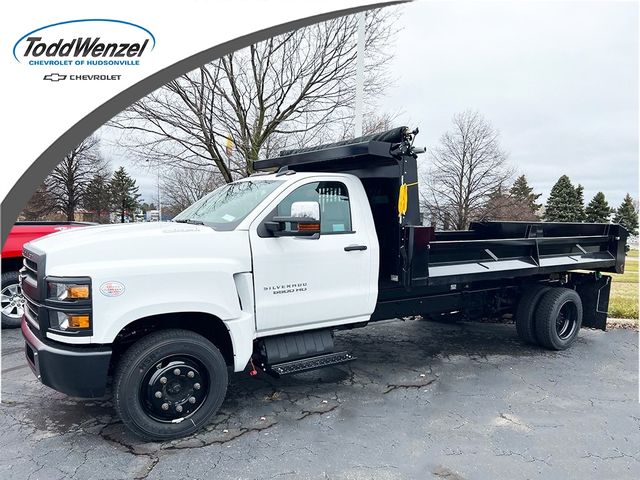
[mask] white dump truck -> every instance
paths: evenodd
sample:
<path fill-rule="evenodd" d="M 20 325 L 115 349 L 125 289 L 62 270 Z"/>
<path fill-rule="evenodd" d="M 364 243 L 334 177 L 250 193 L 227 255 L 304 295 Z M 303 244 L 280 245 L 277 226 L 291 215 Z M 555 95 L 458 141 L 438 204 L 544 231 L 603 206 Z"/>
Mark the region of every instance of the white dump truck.
<path fill-rule="evenodd" d="M 285 152 L 279 157 L 255 162 L 256 170 L 267 171 L 223 186 L 192 205 L 170 222 L 98 226 L 55 234 L 26 244 L 20 279 L 26 302 L 22 326 L 28 362 L 36 375 L 47 386 L 76 397 L 103 397 L 110 377 L 115 407 L 124 424 L 143 439 L 162 441 L 191 434 L 206 425 L 224 401 L 229 372 L 259 371 L 278 376 L 353 361 L 357 352 L 335 351 L 333 331 L 361 327 L 377 320 L 416 315 L 441 319 L 485 317 L 513 313 L 521 340 L 554 350 L 570 347 L 581 327 L 606 328 L 610 278 L 600 272 L 623 272 L 626 232 L 620 225 L 523 222 L 477 222 L 465 231 L 440 231 L 420 224 L 417 179 L 418 150 L 413 145 L 416 132 L 402 127 L 382 134 L 312 149 Z"/>

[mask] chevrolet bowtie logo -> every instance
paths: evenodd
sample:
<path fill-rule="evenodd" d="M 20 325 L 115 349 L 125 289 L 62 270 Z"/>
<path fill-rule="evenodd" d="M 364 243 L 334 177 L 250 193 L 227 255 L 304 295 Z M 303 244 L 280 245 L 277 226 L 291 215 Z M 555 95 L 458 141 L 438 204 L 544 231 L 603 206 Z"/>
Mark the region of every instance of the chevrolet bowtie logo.
<path fill-rule="evenodd" d="M 61 75 L 57 73 L 52 73 L 54 74 L 49 74 L 44 76 L 43 80 L 49 80 L 53 82 L 61 81 L 66 79 L 67 75 Z"/>

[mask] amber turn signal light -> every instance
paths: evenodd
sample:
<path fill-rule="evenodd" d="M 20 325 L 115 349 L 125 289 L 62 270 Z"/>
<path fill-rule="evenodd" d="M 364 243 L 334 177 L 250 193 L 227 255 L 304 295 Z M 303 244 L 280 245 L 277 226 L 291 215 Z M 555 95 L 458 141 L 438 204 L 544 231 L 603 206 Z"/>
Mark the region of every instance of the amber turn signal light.
<path fill-rule="evenodd" d="M 67 298 L 78 299 L 89 299 L 89 285 L 75 285 L 67 287 Z"/>
<path fill-rule="evenodd" d="M 304 231 L 319 232 L 320 230 L 320 224 L 316 223 L 300 223 L 298 226 L 298 231 Z"/>
<path fill-rule="evenodd" d="M 90 328 L 90 317 L 87 315 L 69 315 L 68 318 L 69 327 L 77 329 L 86 329 Z"/>

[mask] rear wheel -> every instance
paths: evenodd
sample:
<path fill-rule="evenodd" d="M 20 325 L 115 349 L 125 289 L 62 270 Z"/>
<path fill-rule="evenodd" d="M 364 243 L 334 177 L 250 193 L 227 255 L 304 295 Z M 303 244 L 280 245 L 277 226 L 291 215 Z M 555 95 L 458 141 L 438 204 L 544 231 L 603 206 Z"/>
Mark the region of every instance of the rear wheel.
<path fill-rule="evenodd" d="M 218 410 L 225 397 L 228 379 L 226 362 L 217 347 L 201 335 L 185 330 L 172 329 L 153 333 L 141 339 L 124 354 L 117 367 L 114 379 L 114 399 L 115 407 L 123 422 L 133 433 L 146 440 L 165 441 L 189 435 L 203 427 Z"/>
<path fill-rule="evenodd" d="M 573 290 L 566 288 L 551 288 L 542 298 L 536 311 L 536 335 L 540 345 L 553 350 L 563 350 L 572 345 L 578 334 L 582 324 L 583 311 L 582 302 L 579 295 Z"/>
<path fill-rule="evenodd" d="M 536 309 L 542 297 L 552 287 L 541 285 L 535 285 L 528 288 L 522 296 L 518 304 L 515 316 L 516 329 L 519 337 L 526 343 L 532 345 L 538 343 L 536 336 L 535 319 Z"/>
<path fill-rule="evenodd" d="M 3 273 L 1 277 L 0 303 L 1 317 L 1 322 L 2 328 L 15 328 L 20 326 L 21 321 L 24 311 L 24 300 L 19 283 L 19 275 L 17 271 L 9 271 Z"/>

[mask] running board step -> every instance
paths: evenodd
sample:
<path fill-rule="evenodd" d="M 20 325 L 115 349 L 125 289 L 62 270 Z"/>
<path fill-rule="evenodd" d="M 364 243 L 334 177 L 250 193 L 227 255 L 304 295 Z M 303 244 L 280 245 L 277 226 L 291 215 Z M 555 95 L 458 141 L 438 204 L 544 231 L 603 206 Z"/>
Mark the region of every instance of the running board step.
<path fill-rule="evenodd" d="M 289 374 L 297 373 L 353 361 L 357 358 L 345 351 L 342 352 L 330 353 L 277 364 L 266 366 L 266 372 L 277 377 Z"/>

